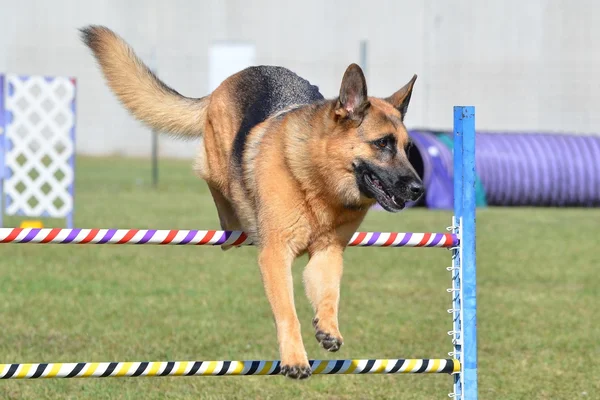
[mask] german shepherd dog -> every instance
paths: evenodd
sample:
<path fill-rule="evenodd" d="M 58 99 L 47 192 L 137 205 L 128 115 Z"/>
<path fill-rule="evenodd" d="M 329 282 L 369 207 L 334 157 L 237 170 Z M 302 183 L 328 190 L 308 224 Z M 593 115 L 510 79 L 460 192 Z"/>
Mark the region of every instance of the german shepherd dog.
<path fill-rule="evenodd" d="M 209 95 L 199 98 L 184 97 L 158 79 L 144 64 L 125 41 L 105 26 L 89 26 L 81 29 L 82 39 L 93 53 L 110 88 L 124 106 L 134 117 L 153 128 L 176 136 L 198 138 L 200 143 L 194 168 L 197 175 L 206 181 L 216 206 L 221 227 L 225 230 L 244 230 L 258 247 L 258 261 L 264 288 L 274 316 L 281 359 L 281 374 L 296 379 L 309 378 L 311 372 L 294 303 L 291 267 L 295 258 L 308 253 L 309 261 L 303 273 L 305 292 L 316 313 L 312 321 L 318 342 L 328 351 L 338 351 L 344 341 L 337 325 L 344 249 L 371 207 L 377 202 L 390 213 L 404 209 L 406 202 L 418 200 L 424 192 L 423 184 L 407 157 L 408 134 L 403 122 L 417 75 L 388 98 L 368 97 L 364 74 L 358 65 L 350 64 L 343 76 L 338 97 L 330 100 L 324 98 L 317 87 L 285 68 L 273 66 L 249 67 L 229 77 Z"/>

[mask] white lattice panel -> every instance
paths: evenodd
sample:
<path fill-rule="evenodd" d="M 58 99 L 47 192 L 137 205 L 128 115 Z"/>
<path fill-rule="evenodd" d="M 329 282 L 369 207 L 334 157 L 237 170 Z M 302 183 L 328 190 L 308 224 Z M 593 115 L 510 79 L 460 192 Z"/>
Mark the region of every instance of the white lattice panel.
<path fill-rule="evenodd" d="M 4 185 L 6 214 L 13 215 L 59 217 L 67 217 L 73 210 L 74 157 L 75 105 L 76 88 L 73 79 L 61 77 L 51 77 L 6 75 L 5 99 L 7 144 L 5 162 L 8 172 Z"/>

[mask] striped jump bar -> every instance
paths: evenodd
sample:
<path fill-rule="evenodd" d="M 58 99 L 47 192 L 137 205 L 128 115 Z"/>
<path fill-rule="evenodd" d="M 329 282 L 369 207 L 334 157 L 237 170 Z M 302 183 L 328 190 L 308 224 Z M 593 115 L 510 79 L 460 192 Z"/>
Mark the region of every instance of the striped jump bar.
<path fill-rule="evenodd" d="M 175 361 L 153 362 L 115 362 L 11 364 L 0 364 L 0 379 L 70 378 L 139 377 L 184 376 L 217 376 L 278 375 L 280 371 L 280 361 L 262 361 Z M 413 373 L 443 373 L 452 374 L 460 372 L 460 364 L 458 360 L 452 359 L 362 359 L 358 360 L 310 360 L 313 375 L 341 374 L 390 374 Z"/>
<path fill-rule="evenodd" d="M 252 241 L 244 232 L 238 231 L 203 230 L 169 230 L 137 229 L 74 229 L 48 228 L 44 229 L 32 228 L 0 228 L 0 243 L 74 244 L 125 244 L 184 245 L 231 245 L 235 246 L 252 245 Z M 411 233 L 389 232 L 355 232 L 348 245 L 355 247 L 435 247 L 448 248 L 457 246 L 459 241 L 456 234 L 446 233 Z"/>

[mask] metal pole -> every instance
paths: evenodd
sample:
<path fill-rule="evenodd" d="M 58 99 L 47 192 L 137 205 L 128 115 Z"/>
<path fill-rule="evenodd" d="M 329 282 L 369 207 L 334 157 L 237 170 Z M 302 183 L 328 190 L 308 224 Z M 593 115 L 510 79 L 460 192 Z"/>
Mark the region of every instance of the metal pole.
<path fill-rule="evenodd" d="M 158 133 L 156 130 L 152 130 L 152 177 L 153 187 L 156 188 L 158 184 Z"/>
<path fill-rule="evenodd" d="M 475 188 L 475 108 L 471 106 L 454 107 L 455 128 L 454 133 L 455 140 L 459 136 L 460 146 L 458 150 L 455 146 L 455 162 L 459 157 L 462 162 L 460 176 L 455 172 L 455 178 L 462 180 L 461 191 L 455 193 L 461 205 L 456 207 L 460 217 L 460 253 L 461 275 L 460 279 L 461 331 L 461 342 L 462 346 L 461 363 L 462 367 L 460 384 L 462 391 L 462 400 L 476 400 L 478 396 L 477 356 L 476 285 L 476 211 Z"/>
<path fill-rule="evenodd" d="M 77 106 L 76 102 L 77 96 L 77 82 L 75 78 L 72 78 L 71 81 L 74 87 L 74 95 L 71 104 L 71 109 L 73 117 L 73 125 L 70 132 L 70 139 L 73 147 L 73 151 L 70 157 L 69 164 L 71 168 L 72 172 L 72 178 L 73 180 L 69 186 L 69 193 L 71 197 L 72 205 L 71 211 L 68 214 L 66 220 L 67 228 L 71 229 L 74 228 L 75 197 L 75 188 L 76 166 L 76 140 L 77 118 Z"/>
<path fill-rule="evenodd" d="M 361 40 L 360 45 L 360 51 L 359 62 L 360 66 L 362 69 L 365 76 L 367 75 L 367 60 L 368 48 L 368 44 L 367 40 Z"/>

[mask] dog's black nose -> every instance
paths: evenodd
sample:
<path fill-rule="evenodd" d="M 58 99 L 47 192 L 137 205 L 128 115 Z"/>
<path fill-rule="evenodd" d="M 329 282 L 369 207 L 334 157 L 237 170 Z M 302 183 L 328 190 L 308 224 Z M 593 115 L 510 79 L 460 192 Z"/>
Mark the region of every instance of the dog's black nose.
<path fill-rule="evenodd" d="M 424 192 L 424 187 L 422 182 L 418 181 L 412 181 L 408 186 L 410 193 L 413 197 L 413 198 L 417 198 L 421 196 Z"/>

